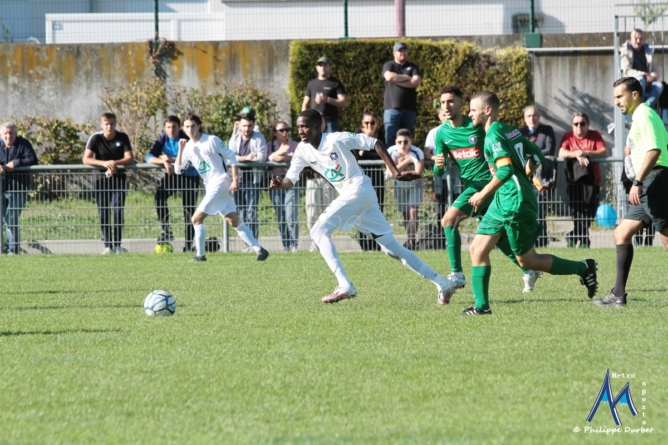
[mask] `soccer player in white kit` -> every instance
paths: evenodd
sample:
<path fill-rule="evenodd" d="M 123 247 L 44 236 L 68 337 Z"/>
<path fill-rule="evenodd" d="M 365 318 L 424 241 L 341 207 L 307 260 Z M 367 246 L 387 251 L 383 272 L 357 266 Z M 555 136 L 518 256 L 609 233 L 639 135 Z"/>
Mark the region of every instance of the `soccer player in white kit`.
<path fill-rule="evenodd" d="M 175 174 L 180 174 L 191 166 L 195 166 L 205 185 L 205 195 L 192 217 L 192 221 L 195 233 L 196 256 L 189 261 L 194 262 L 206 261 L 204 245 L 206 238 L 206 231 L 203 223 L 205 218 L 209 215 L 221 214 L 226 220 L 237 232 L 241 239 L 257 253 L 256 261 L 264 261 L 269 255 L 268 251 L 261 247 L 247 226 L 240 223 L 234 200 L 230 193 L 239 190 L 237 162 L 236 154 L 226 146 L 217 136 L 201 133 L 201 121 L 198 116 L 191 114 L 184 119 L 183 129 L 191 140 L 180 139 L 179 144 L 179 149 L 175 163 Z M 232 179 L 228 173 L 228 168 L 225 161 L 229 164 L 232 174 Z"/>
<path fill-rule="evenodd" d="M 412 252 L 399 244 L 393 236 L 393 230 L 380 210 L 376 195 L 370 180 L 359 166 L 351 151 L 358 150 L 375 150 L 387 166 L 394 180 L 409 181 L 421 178 L 417 173 L 409 171 L 400 173 L 381 142 L 364 134 L 344 133 L 321 133 L 321 115 L 315 110 L 309 109 L 301 112 L 297 120 L 298 132 L 302 142 L 297 147 L 289 169 L 284 179 L 272 178 L 269 188 L 284 189 L 291 188 L 298 181 L 300 173 L 305 167 L 310 167 L 330 182 L 340 194 L 322 213 L 310 233 L 321 254 L 338 280 L 338 285 L 331 294 L 321 300 L 326 303 L 332 303 L 357 296 L 357 290 L 346 275 L 330 235 L 335 229 L 348 230 L 353 227 L 361 232 L 371 235 L 386 254 L 401 261 L 409 269 L 433 282 L 438 288 L 438 300 L 448 302 L 454 292 L 454 283 L 439 274 L 421 260 Z"/>

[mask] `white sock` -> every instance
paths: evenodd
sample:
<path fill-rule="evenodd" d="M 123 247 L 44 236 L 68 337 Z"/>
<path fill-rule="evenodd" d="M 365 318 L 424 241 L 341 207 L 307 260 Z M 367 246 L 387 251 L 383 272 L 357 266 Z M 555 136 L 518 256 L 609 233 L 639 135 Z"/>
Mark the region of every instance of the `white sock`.
<path fill-rule="evenodd" d="M 196 250 L 196 256 L 205 256 L 205 250 L 206 230 L 204 224 L 194 225 L 193 226 L 195 234 L 194 238 Z"/>
<path fill-rule="evenodd" d="M 252 247 L 257 254 L 262 249 L 258 242 L 254 237 L 252 233 L 248 227 L 244 224 L 240 223 L 235 229 L 238 235 L 248 246 Z"/>
<path fill-rule="evenodd" d="M 321 233 L 319 237 L 317 234 L 312 234 L 314 241 L 317 245 L 322 256 L 330 268 L 330 269 L 335 275 L 340 287 L 348 288 L 353 287 L 345 272 L 335 247 L 330 237 Z"/>
<path fill-rule="evenodd" d="M 387 234 L 376 238 L 376 242 L 383 247 L 388 255 L 395 257 L 401 261 L 404 266 L 419 275 L 430 280 L 440 289 L 445 279 L 429 266 L 425 263 L 411 251 L 398 243 L 392 234 Z"/>

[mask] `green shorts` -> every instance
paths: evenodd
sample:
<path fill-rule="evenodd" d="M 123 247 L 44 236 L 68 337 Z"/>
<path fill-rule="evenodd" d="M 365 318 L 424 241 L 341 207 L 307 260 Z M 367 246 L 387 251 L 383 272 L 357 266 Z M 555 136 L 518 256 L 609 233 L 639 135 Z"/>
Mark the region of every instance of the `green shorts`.
<path fill-rule="evenodd" d="M 458 197 L 452 205 L 454 207 L 461 211 L 470 217 L 474 217 L 481 218 L 486 212 L 488 208 L 493 201 L 493 195 L 488 197 L 475 212 L 473 207 L 468 202 L 471 197 L 476 193 L 482 190 L 489 182 L 482 181 L 480 182 L 471 182 L 467 187 Z"/>
<path fill-rule="evenodd" d="M 502 215 L 495 206 L 491 206 L 488 210 L 479 224 L 476 234 L 487 235 L 492 236 L 500 234 L 507 237 L 512 250 L 516 256 L 520 256 L 531 250 L 542 231 L 542 225 L 537 222 L 537 217 L 535 212 L 518 212 L 508 216 Z"/>

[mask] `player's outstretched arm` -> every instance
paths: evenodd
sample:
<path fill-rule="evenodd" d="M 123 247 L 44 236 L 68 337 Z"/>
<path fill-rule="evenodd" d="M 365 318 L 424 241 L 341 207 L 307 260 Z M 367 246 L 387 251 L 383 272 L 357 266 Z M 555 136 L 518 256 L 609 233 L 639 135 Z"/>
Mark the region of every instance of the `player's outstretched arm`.
<path fill-rule="evenodd" d="M 290 179 L 286 178 L 282 178 L 278 176 L 272 178 L 269 185 L 269 189 L 289 189 L 293 187 L 294 185 Z"/>
<path fill-rule="evenodd" d="M 422 175 L 416 173 L 412 171 L 399 172 L 399 171 L 391 156 L 389 154 L 383 143 L 379 139 L 375 144 L 374 148 L 376 152 L 379 156 L 385 163 L 391 176 L 396 180 L 403 181 L 411 181 L 422 178 Z"/>

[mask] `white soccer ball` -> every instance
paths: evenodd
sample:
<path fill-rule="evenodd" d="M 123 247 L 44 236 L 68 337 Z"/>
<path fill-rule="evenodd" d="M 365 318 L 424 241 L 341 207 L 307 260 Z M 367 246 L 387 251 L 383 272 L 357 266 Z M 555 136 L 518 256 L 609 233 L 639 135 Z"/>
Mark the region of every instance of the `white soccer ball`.
<path fill-rule="evenodd" d="M 152 316 L 156 315 L 165 316 L 173 315 L 176 310 L 176 300 L 168 291 L 162 290 L 153 290 L 146 298 L 144 302 L 144 308 L 145 312 L 148 316 Z"/>

